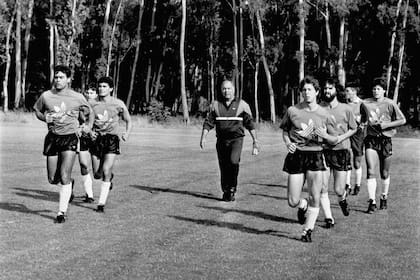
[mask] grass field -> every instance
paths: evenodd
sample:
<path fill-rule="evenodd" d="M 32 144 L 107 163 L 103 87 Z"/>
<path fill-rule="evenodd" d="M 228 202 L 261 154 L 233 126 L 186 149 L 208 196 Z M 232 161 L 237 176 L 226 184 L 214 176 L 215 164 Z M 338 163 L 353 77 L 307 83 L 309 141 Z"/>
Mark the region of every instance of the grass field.
<path fill-rule="evenodd" d="M 302 226 L 296 222 L 296 210 L 288 208 L 286 194 L 286 174 L 282 171 L 285 149 L 279 132 L 261 132 L 262 152 L 256 157 L 251 156 L 251 142 L 247 135 L 242 156 L 237 202 L 229 203 L 220 201 L 219 175 L 215 150 L 214 131 L 209 135 L 207 150 L 199 151 L 199 127 L 173 129 L 165 128 L 135 128 L 129 142 L 122 144 L 122 153 L 116 162 L 114 185 L 104 214 L 94 212 L 95 205 L 81 202 L 84 193 L 77 163 L 72 172 L 76 180 L 75 199 L 70 207 L 68 220 L 63 224 L 54 224 L 58 203 L 58 190 L 47 183 L 44 158 L 41 154 L 45 128 L 40 121 L 0 123 L 1 144 L 0 235 L 0 279 L 420 279 L 420 236 L 419 203 L 420 160 L 419 139 L 394 139 L 394 153 L 389 204 L 389 209 L 370 215 L 364 213 L 367 207 L 367 193 L 364 181 L 360 195 L 350 197 L 350 217 L 343 216 L 332 193 L 330 194 L 336 225 L 333 229 L 325 229 L 320 214 L 311 244 L 299 242 Z M 99 181 L 94 183 L 95 200 L 99 192 Z"/>

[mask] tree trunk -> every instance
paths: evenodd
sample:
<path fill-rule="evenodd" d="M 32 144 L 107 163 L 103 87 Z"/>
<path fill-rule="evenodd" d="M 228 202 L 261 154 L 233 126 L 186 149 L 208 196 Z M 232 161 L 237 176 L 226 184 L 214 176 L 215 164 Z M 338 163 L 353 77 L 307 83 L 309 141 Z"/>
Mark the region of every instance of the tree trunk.
<path fill-rule="evenodd" d="M 22 87 L 21 82 L 22 78 L 21 57 L 21 29 L 22 9 L 21 0 L 16 0 L 16 28 L 15 33 L 16 31 L 15 42 L 15 95 L 14 108 L 19 108 L 20 106 L 21 99 L 22 95 Z"/>
<path fill-rule="evenodd" d="M 47 19 L 47 22 L 49 26 L 49 82 L 51 86 L 54 78 L 55 53 L 54 48 L 54 29 L 53 14 L 54 4 L 53 0 L 50 0 L 50 4 L 49 19 Z"/>
<path fill-rule="evenodd" d="M 394 91 L 393 100 L 396 104 L 398 102 L 398 98 L 400 82 L 401 78 L 402 67 L 404 54 L 406 31 L 409 4 L 409 0 L 407 0 L 404 12 L 404 16 L 403 21 L 401 39 L 399 53 L 399 62 L 397 76 L 396 83 Z"/>
<path fill-rule="evenodd" d="M 239 83 L 238 64 L 238 41 L 237 20 L 236 22 L 237 14 L 237 9 L 236 0 L 232 0 L 233 20 L 233 33 L 234 39 L 233 60 L 233 67 L 234 65 L 233 74 L 233 80 L 236 91 L 236 95 L 238 96 Z"/>
<path fill-rule="evenodd" d="M 109 76 L 110 74 L 110 67 L 112 56 L 112 54 L 113 42 L 116 30 L 118 19 L 120 13 L 123 6 L 123 4 L 124 0 L 120 0 L 116 13 L 110 37 L 108 51 L 106 69 L 106 76 Z"/>
<path fill-rule="evenodd" d="M 151 56 L 152 52 L 152 48 L 150 48 L 149 55 L 147 73 L 146 77 L 145 90 L 145 97 L 147 104 L 150 100 L 150 96 L 151 88 L 150 84 L 152 68 L 152 60 Z M 155 16 L 156 12 L 157 0 L 154 0 L 153 4 L 152 13 L 150 30 L 150 34 L 153 36 L 155 29 Z"/>
<path fill-rule="evenodd" d="M 2 94 L 3 98 L 3 110 L 4 112 L 8 112 L 8 96 L 9 98 L 8 92 L 8 88 L 9 74 L 11 63 L 10 46 L 10 42 L 12 30 L 15 18 L 16 9 L 16 5 L 15 8 L 11 17 L 11 19 L 8 25 L 6 40 L 5 50 L 6 58 L 6 65 L 3 83 L 3 90 Z"/>
<path fill-rule="evenodd" d="M 329 5 L 327 0 L 325 2 L 325 29 L 326 33 L 327 47 L 330 52 L 332 49 L 332 45 L 331 32 L 329 20 Z M 334 69 L 334 65 L 333 61 L 329 60 L 328 63 L 329 67 L 330 75 L 334 75 L 335 71 Z"/>
<path fill-rule="evenodd" d="M 243 93 L 243 83 L 244 69 L 243 48 L 244 43 L 243 34 L 243 10 L 241 1 L 240 0 L 239 13 L 239 61 L 240 65 L 239 76 L 239 80 L 238 91 L 239 99 L 242 99 Z"/>
<path fill-rule="evenodd" d="M 398 1 L 395 20 L 394 25 L 392 31 L 388 60 L 387 67 L 387 87 L 386 94 L 384 95 L 388 96 L 389 94 L 390 84 L 392 72 L 392 61 L 394 52 L 396 35 L 398 23 L 398 19 L 402 2 L 402 0 L 398 0 Z"/>
<path fill-rule="evenodd" d="M 261 57 L 263 64 L 266 76 L 268 89 L 269 90 L 270 104 L 270 118 L 272 123 L 276 123 L 275 104 L 274 93 L 272 85 L 271 76 L 271 75 L 267 61 L 265 55 L 265 45 L 263 32 L 261 18 L 258 10 L 257 9 L 256 14 L 257 22 L 259 33 L 261 49 Z"/>
<path fill-rule="evenodd" d="M 74 66 L 70 65 L 71 55 L 72 57 L 71 50 L 73 43 L 76 30 L 75 29 L 75 16 L 77 4 L 77 0 L 72 0 L 72 9 L 70 22 L 71 22 L 72 33 L 69 39 L 69 42 L 67 46 L 67 53 L 66 64 L 71 67 L 72 71 Z"/>
<path fill-rule="evenodd" d="M 181 85 L 181 95 L 183 112 L 183 116 L 185 124 L 188 125 L 189 123 L 189 115 L 188 108 L 186 91 L 185 84 L 185 65 L 184 50 L 186 26 L 186 0 L 182 0 L 182 20 L 181 25 L 180 46 L 180 63 Z"/>
<path fill-rule="evenodd" d="M 339 83 L 343 86 L 345 86 L 345 77 L 344 60 L 344 56 L 345 48 L 344 50 L 345 38 L 345 18 L 343 15 L 340 19 L 340 23 L 339 42 L 339 51 L 338 64 L 337 62 L 338 68 L 338 77 Z"/>
<path fill-rule="evenodd" d="M 299 0 L 299 84 L 304 78 L 304 74 L 305 76 L 304 69 L 305 58 L 304 54 L 305 34 L 305 19 L 304 6 L 304 2 L 303 0 Z M 302 96 L 299 96 L 299 100 L 303 100 Z"/>
<path fill-rule="evenodd" d="M 210 60 L 209 67 L 210 84 L 209 89 L 210 87 L 210 99 L 209 101 L 211 102 L 215 100 L 215 87 L 214 68 L 214 58 L 213 53 L 214 49 L 213 44 L 213 26 L 211 35 L 209 51 Z"/>
<path fill-rule="evenodd" d="M 137 65 L 139 58 L 140 51 L 141 37 L 141 24 L 144 8 L 144 0 L 140 0 L 139 12 L 138 16 L 139 16 L 137 29 L 136 40 L 136 46 L 135 57 L 132 66 L 132 70 L 130 84 L 129 90 L 126 103 L 127 108 L 130 110 L 131 100 L 134 87 L 136 72 Z"/>
<path fill-rule="evenodd" d="M 24 45 L 24 50 L 22 62 L 22 90 L 24 97 L 26 94 L 26 81 L 27 63 L 29 51 L 29 47 L 32 22 L 33 9 L 34 5 L 34 0 L 30 0 L 28 6 L 28 13 L 25 26 Z"/>
<path fill-rule="evenodd" d="M 259 113 L 258 96 L 258 83 L 259 65 L 260 63 L 258 59 L 257 62 L 255 64 L 254 81 L 254 95 L 255 113 L 255 117 L 256 123 L 259 123 Z"/>
<path fill-rule="evenodd" d="M 162 40 L 164 43 L 162 55 L 162 59 L 159 65 L 157 73 L 155 76 L 156 77 L 152 83 L 154 85 L 154 89 L 152 93 L 152 97 L 155 96 L 157 96 L 160 88 L 160 82 L 162 74 L 163 66 L 163 62 L 165 58 L 166 54 L 167 44 L 166 40 L 167 32 L 169 29 L 169 28 L 173 21 L 173 19 L 171 16 L 168 20 L 167 24 L 162 37 Z"/>
<path fill-rule="evenodd" d="M 102 32 L 102 45 L 103 53 L 106 48 L 106 46 L 105 46 L 107 41 L 108 25 L 110 12 L 112 0 L 107 0 L 106 3 L 106 7 L 104 17 L 104 22 Z"/>

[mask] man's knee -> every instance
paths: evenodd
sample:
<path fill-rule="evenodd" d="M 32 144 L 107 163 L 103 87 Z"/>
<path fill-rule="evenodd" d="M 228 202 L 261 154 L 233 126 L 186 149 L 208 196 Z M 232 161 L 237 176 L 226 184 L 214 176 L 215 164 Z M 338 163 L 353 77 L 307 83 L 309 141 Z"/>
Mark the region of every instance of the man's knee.
<path fill-rule="evenodd" d="M 300 201 L 300 197 L 299 199 L 297 199 L 293 197 L 289 197 L 288 200 L 288 204 L 291 208 L 295 208 L 299 205 Z"/>
<path fill-rule="evenodd" d="M 48 178 L 48 182 L 53 185 L 56 185 L 60 183 L 60 178 L 52 177 L 49 176 Z"/>
<path fill-rule="evenodd" d="M 389 174 L 390 175 L 388 170 L 382 170 L 381 173 L 381 179 L 385 179 L 389 178 Z"/>

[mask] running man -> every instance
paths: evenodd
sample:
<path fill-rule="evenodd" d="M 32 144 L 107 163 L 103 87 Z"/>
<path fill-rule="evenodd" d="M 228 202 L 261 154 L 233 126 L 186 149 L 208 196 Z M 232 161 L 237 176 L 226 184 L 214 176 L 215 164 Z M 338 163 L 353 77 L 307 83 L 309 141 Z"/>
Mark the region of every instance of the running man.
<path fill-rule="evenodd" d="M 320 197 L 320 205 L 325 215 L 326 228 L 330 228 L 334 226 L 335 221 L 332 215 L 330 204 L 330 200 L 328 195 L 329 181 L 331 174 L 333 175 L 333 182 L 334 190 L 338 198 L 338 203 L 345 217 L 349 215 L 349 209 L 346 197 L 347 193 L 345 187 L 347 174 L 347 170 L 351 170 L 351 163 L 350 142 L 349 137 L 356 132 L 357 124 L 352 110 L 350 106 L 344 103 L 338 101 L 337 96 L 341 91 L 342 87 L 336 79 L 330 79 L 326 81 L 322 98 L 323 100 L 320 105 L 327 110 L 330 115 L 331 120 L 327 126 L 327 130 L 328 134 L 337 137 L 337 141 L 333 144 L 326 144 L 323 150 L 327 167 L 327 170 L 323 172 L 323 185 Z"/>
<path fill-rule="evenodd" d="M 128 140 L 132 127 L 131 117 L 124 103 L 111 95 L 114 86 L 112 78 L 108 77 L 103 77 L 98 80 L 98 100 L 94 100 L 91 104 L 94 114 L 94 122 L 92 135 L 93 141 L 91 150 L 94 173 L 94 179 L 102 179 L 101 189 L 96 212 L 103 212 L 109 193 L 112 188 L 113 173 L 112 172 L 116 155 L 120 154 L 119 122 L 120 118 L 125 122 L 125 132 L 122 133 L 121 140 L 126 141 Z"/>
<path fill-rule="evenodd" d="M 222 84 L 221 88 L 224 101 L 220 102 L 216 101 L 212 104 L 211 111 L 204 123 L 200 143 L 201 150 L 205 148 L 206 138 L 210 130 L 216 127 L 216 132 L 217 140 L 216 147 L 218 158 L 221 177 L 221 186 L 223 193 L 222 199 L 227 202 L 234 201 L 237 188 L 237 180 L 239 172 L 239 165 L 243 142 L 244 132 L 244 127 L 248 130 L 253 140 L 253 155 L 257 155 L 259 148 L 258 142 L 255 130 L 255 125 L 249 105 L 245 101 L 235 99 L 235 89 L 233 83 L 226 79 Z"/>
<path fill-rule="evenodd" d="M 353 191 L 352 195 L 357 195 L 360 191 L 361 182 L 362 178 L 362 168 L 361 164 L 364 153 L 364 144 L 365 130 L 366 120 L 361 120 L 361 111 L 366 110 L 366 108 L 363 104 L 363 100 L 358 97 L 358 88 L 353 85 L 348 85 L 345 90 L 345 94 L 347 103 L 352 109 L 355 116 L 355 119 L 358 126 L 356 133 L 351 136 L 350 139 L 352 153 L 353 159 L 353 167 L 355 171 L 355 182 Z M 351 181 L 351 177 L 352 169 L 347 171 L 346 185 L 346 189 L 348 194 L 350 194 L 352 189 Z"/>
<path fill-rule="evenodd" d="M 322 173 L 326 168 L 324 163 L 323 146 L 324 139 L 319 135 L 323 135 L 327 141 L 335 142 L 337 137 L 332 137 L 327 134 L 326 129 L 329 115 L 326 109 L 320 106 L 317 102 L 317 97 L 319 93 L 319 82 L 315 79 L 311 77 L 305 77 L 300 84 L 300 90 L 304 101 L 294 106 L 289 107 L 286 114 L 282 120 L 280 127 L 283 131 L 283 139 L 288 151 L 284 164 L 283 170 L 288 173 L 288 205 L 293 208 L 298 207 L 298 222 L 305 225 L 300 239 L 305 242 L 312 242 L 311 234 L 314 229 L 315 223 L 319 213 L 320 201 L 320 197 L 322 186 Z M 302 189 L 306 179 L 309 192 L 309 201 L 301 198 Z"/>
<path fill-rule="evenodd" d="M 394 101 L 384 96 L 386 89 L 386 81 L 383 79 L 375 79 L 372 88 L 373 97 L 364 100 L 364 104 L 366 105 L 368 113 L 368 122 L 366 132 L 366 137 L 364 142 L 366 149 L 367 179 L 367 188 L 369 197 L 367 213 L 371 214 L 377 209 L 376 204 L 376 191 L 377 183 L 375 175 L 375 167 L 379 161 L 380 174 L 382 181 L 382 192 L 380 198 L 380 209 L 387 209 L 387 202 L 390 183 L 390 171 L 392 151 L 392 142 L 391 138 L 396 134 L 396 127 L 400 126 L 405 124 L 406 120 L 403 114 Z"/>
<path fill-rule="evenodd" d="M 92 141 L 90 133 L 90 129 L 85 129 L 87 128 L 85 123 L 82 123 L 80 127 L 79 149 L 78 156 L 82 178 L 83 183 L 85 191 L 85 197 L 83 201 L 87 203 L 94 203 L 92 183 L 93 185 L 92 177 L 90 173 L 91 159 L 90 148 L 92 144 Z M 97 99 L 96 85 L 89 85 L 85 97 L 90 104 Z M 82 122 L 89 117 L 89 110 L 81 115 Z"/>
<path fill-rule="evenodd" d="M 80 112 L 86 110 L 91 112 L 91 108 L 83 95 L 72 90 L 69 87 L 71 80 L 71 72 L 68 67 L 59 65 L 54 68 L 54 85 L 53 89 L 43 92 L 36 102 L 34 106 L 36 117 L 40 120 L 47 123 L 48 129 L 48 133 L 45 138 L 43 154 L 47 157 L 47 168 L 48 180 L 50 184 L 57 185 L 61 183 L 61 188 L 59 194 L 59 210 L 56 219 L 56 223 L 64 223 L 67 216 L 68 205 L 72 196 L 72 190 L 74 182 L 71 177 L 71 174 L 75 159 L 78 142 L 79 118 Z M 91 126 L 93 119 L 91 117 L 87 129 L 89 130 Z"/>

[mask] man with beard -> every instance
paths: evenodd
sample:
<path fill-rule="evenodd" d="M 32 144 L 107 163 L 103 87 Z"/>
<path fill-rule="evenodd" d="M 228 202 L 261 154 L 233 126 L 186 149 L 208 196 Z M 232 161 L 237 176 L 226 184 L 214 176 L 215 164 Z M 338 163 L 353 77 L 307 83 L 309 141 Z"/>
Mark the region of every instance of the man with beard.
<path fill-rule="evenodd" d="M 338 197 L 338 203 L 345 217 L 349 215 L 349 209 L 346 197 L 346 191 L 345 187 L 347 174 L 347 171 L 351 169 L 351 165 L 350 142 L 349 137 L 355 133 L 357 128 L 357 124 L 352 110 L 349 105 L 339 102 L 337 98 L 338 90 L 343 89 L 335 79 L 327 79 L 324 87 L 323 100 L 320 105 L 326 109 L 329 113 L 332 121 L 327 123 L 327 133 L 337 137 L 337 141 L 333 144 L 329 143 L 325 145 L 323 150 L 327 166 L 327 170 L 323 172 L 323 185 L 320 198 L 320 204 L 325 216 L 326 228 L 334 227 L 334 219 L 332 216 L 328 194 L 329 179 L 332 172 L 334 180 L 333 184 L 335 192 Z"/>

